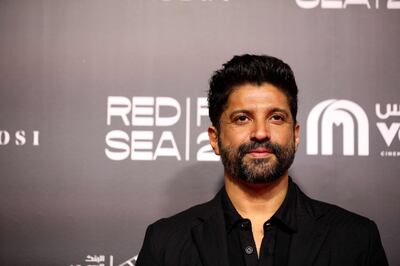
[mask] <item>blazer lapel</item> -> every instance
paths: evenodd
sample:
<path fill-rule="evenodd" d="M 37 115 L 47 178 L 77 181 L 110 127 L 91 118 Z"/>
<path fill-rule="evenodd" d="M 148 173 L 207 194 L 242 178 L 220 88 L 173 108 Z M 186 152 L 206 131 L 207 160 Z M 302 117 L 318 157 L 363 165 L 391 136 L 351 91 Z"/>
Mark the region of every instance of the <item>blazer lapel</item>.
<path fill-rule="evenodd" d="M 314 260 L 318 254 L 321 247 L 329 231 L 329 228 L 330 227 L 318 224 L 315 220 L 309 219 L 303 219 L 299 218 L 298 230 L 292 237 L 289 261 L 288 266 L 309 266 L 313 265 Z"/>
<path fill-rule="evenodd" d="M 206 266 L 229 266 L 228 262 L 226 237 L 224 219 L 222 209 L 220 205 L 220 197 L 216 197 L 217 202 L 215 207 L 212 211 L 212 215 L 208 217 L 204 218 L 199 218 L 202 220 L 201 223 L 194 227 L 191 230 L 194 241 L 197 248 L 203 265 Z"/>
<path fill-rule="evenodd" d="M 296 201 L 297 225 L 297 232 L 294 233 L 292 237 L 291 244 L 289 261 L 288 266 L 312 266 L 320 250 L 322 245 L 328 234 L 330 227 L 317 221 L 318 219 L 324 215 L 324 211 L 314 208 L 311 203 L 311 199 L 306 196 L 296 185 L 296 193 L 297 197 Z"/>

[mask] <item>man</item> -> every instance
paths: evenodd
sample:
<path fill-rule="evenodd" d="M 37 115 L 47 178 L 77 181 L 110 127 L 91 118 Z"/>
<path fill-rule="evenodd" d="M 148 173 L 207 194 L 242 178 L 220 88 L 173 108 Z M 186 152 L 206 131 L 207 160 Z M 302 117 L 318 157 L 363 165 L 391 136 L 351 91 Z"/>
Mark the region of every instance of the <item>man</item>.
<path fill-rule="evenodd" d="M 369 265 L 388 265 L 376 225 L 370 220 L 335 206 L 308 198 L 288 176 L 288 170 L 292 163 L 299 141 L 299 125 L 296 121 L 297 109 L 297 87 L 293 73 L 289 66 L 277 58 L 267 56 L 243 55 L 234 57 L 219 70 L 215 72 L 210 81 L 209 99 L 209 114 L 212 124 L 208 130 L 210 142 L 215 154 L 220 155 L 224 168 L 224 186 L 214 199 L 204 204 L 193 207 L 172 217 L 160 220 L 148 227 L 143 245 L 136 266 L 177 266 L 181 265 L 198 266 L 272 265 L 276 266 Z"/>

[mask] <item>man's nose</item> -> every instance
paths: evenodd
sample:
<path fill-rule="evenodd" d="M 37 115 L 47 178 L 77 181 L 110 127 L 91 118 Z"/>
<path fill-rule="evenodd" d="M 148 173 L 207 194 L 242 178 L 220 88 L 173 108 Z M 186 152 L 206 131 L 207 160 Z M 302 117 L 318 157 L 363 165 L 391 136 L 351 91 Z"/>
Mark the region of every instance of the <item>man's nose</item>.
<path fill-rule="evenodd" d="M 262 141 L 269 140 L 270 138 L 270 132 L 269 127 L 267 122 L 263 119 L 264 120 L 256 121 L 254 122 L 251 134 L 251 139 L 257 141 Z"/>

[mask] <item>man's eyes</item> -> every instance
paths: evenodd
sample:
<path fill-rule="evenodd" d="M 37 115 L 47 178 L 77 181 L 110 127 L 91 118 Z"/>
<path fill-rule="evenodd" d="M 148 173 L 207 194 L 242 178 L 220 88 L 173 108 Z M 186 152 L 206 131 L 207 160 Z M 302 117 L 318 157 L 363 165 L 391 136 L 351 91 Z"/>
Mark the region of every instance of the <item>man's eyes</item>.
<path fill-rule="evenodd" d="M 276 122 L 282 122 L 286 120 L 286 117 L 284 115 L 280 114 L 272 114 L 268 119 L 269 121 Z M 238 115 L 233 118 L 233 121 L 236 123 L 244 123 L 249 121 L 252 119 L 247 115 Z"/>
<path fill-rule="evenodd" d="M 271 116 L 271 119 L 277 121 L 284 121 L 285 117 L 283 115 L 277 114 L 275 114 Z"/>
<path fill-rule="evenodd" d="M 240 122 L 239 123 L 245 122 L 249 120 L 249 117 L 245 115 L 240 115 L 234 118 L 235 123 L 236 122 Z"/>

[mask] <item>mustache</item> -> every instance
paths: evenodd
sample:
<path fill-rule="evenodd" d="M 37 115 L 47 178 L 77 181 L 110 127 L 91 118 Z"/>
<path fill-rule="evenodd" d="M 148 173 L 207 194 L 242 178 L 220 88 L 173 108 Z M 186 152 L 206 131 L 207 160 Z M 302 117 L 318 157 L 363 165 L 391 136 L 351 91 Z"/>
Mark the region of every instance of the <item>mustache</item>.
<path fill-rule="evenodd" d="M 269 141 L 260 142 L 256 142 L 252 141 L 252 142 L 241 144 L 238 149 L 239 153 L 239 156 L 243 156 L 253 150 L 258 148 L 262 148 L 267 150 L 274 154 L 280 154 L 282 150 L 281 146 L 275 143 L 273 143 Z"/>

